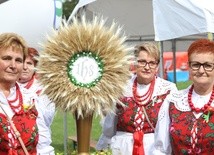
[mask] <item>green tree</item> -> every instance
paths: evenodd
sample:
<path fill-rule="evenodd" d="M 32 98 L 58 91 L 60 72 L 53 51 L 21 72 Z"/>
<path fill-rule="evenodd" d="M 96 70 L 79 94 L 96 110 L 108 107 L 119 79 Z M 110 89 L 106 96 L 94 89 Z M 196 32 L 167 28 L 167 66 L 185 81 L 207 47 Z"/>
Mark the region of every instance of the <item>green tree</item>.
<path fill-rule="evenodd" d="M 63 3 L 63 17 L 67 18 L 65 19 L 67 20 L 72 12 L 74 8 L 79 1 L 80 0 L 70 0 L 72 1 L 67 1 Z"/>

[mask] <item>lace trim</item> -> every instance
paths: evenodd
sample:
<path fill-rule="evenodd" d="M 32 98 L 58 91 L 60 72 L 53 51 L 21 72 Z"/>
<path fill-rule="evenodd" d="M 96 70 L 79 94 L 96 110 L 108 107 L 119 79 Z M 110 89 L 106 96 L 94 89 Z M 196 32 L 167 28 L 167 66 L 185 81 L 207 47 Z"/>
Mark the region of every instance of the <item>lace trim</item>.
<path fill-rule="evenodd" d="M 178 109 L 180 111 L 191 111 L 191 108 L 189 107 L 188 100 L 188 94 L 189 90 L 191 87 L 190 85 L 189 87 L 183 90 L 179 91 L 175 93 L 172 93 L 169 98 L 169 102 L 174 103 L 174 104 L 177 110 Z M 214 102 L 214 100 L 212 103 L 213 106 Z"/>
<path fill-rule="evenodd" d="M 189 86 L 187 89 L 180 91 L 176 93 L 171 94 L 170 102 L 174 103 L 175 107 L 180 111 L 191 111 L 191 108 L 189 107 L 188 100 L 188 92 L 190 88 Z"/>

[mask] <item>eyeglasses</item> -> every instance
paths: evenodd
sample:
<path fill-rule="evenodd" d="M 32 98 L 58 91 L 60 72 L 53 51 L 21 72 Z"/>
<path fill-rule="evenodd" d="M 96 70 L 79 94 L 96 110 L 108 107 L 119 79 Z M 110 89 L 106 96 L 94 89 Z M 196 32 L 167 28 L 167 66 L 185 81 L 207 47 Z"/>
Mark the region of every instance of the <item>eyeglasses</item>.
<path fill-rule="evenodd" d="M 196 61 L 193 61 L 189 62 L 189 67 L 193 70 L 195 71 L 200 69 L 201 66 L 203 66 L 203 69 L 206 71 L 210 71 L 211 72 L 214 68 L 214 63 L 207 63 L 209 62 L 201 63 Z"/>
<path fill-rule="evenodd" d="M 140 67 L 145 67 L 148 63 L 149 68 L 153 69 L 157 67 L 158 63 L 156 61 L 152 61 L 148 62 L 145 60 L 137 60 L 138 64 Z"/>

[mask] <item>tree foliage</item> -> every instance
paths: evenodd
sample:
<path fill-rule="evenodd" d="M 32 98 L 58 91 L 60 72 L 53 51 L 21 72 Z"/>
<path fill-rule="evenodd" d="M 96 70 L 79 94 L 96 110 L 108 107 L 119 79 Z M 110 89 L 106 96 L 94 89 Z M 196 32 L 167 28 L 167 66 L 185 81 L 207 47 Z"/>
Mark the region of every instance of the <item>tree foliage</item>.
<path fill-rule="evenodd" d="M 65 18 L 67 20 L 72 12 L 74 8 L 78 2 L 80 0 L 74 0 L 70 1 L 67 1 L 63 3 L 63 18 Z"/>

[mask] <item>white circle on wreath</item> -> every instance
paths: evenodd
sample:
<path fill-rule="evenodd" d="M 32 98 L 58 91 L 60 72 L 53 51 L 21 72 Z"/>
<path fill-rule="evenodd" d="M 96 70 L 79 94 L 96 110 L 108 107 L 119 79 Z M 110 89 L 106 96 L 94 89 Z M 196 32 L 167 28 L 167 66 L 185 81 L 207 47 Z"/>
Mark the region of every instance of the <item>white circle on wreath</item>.
<path fill-rule="evenodd" d="M 99 66 L 97 62 L 93 57 L 83 56 L 75 60 L 75 62 L 73 62 L 72 68 L 69 73 L 71 75 L 75 78 L 77 83 L 88 84 L 93 82 L 101 76 L 100 71 L 100 70 Z"/>

